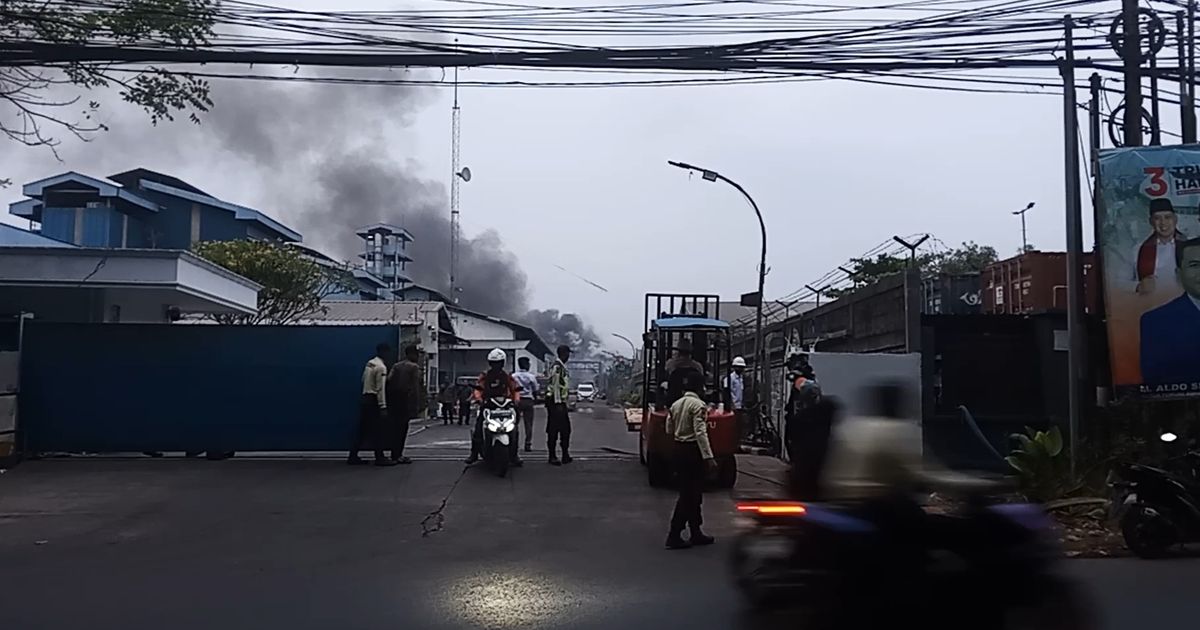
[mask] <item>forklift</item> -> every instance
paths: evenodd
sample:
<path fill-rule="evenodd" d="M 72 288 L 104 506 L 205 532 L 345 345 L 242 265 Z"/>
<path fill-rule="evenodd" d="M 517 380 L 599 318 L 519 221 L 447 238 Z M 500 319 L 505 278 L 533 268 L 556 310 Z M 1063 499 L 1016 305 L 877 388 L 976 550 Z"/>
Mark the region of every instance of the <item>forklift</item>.
<path fill-rule="evenodd" d="M 705 387 L 703 392 L 697 392 L 709 406 L 708 436 L 718 468 L 715 485 L 721 488 L 732 488 L 737 478 L 736 454 L 739 449 L 737 420 L 726 398 L 724 386 L 731 362 L 729 324 L 719 319 L 719 297 L 714 295 L 649 293 L 645 296 L 643 345 L 642 412 L 639 441 L 639 458 L 646 467 L 649 486 L 664 487 L 672 483 L 671 457 L 674 446 L 673 437 L 667 434 L 665 426 L 668 410 L 680 393 L 669 391 L 666 364 L 681 341 L 685 339 L 691 342 L 693 358 L 704 367 Z"/>

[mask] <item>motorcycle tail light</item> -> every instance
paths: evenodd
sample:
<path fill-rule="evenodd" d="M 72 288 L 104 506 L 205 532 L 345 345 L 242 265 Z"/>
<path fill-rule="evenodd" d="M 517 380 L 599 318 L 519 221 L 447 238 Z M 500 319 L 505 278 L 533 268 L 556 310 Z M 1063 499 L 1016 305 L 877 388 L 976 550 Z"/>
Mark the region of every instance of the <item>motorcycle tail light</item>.
<path fill-rule="evenodd" d="M 801 503 L 781 502 L 765 502 L 761 503 L 741 503 L 737 504 L 736 508 L 738 512 L 755 514 L 767 516 L 802 516 L 807 512 L 807 508 Z"/>

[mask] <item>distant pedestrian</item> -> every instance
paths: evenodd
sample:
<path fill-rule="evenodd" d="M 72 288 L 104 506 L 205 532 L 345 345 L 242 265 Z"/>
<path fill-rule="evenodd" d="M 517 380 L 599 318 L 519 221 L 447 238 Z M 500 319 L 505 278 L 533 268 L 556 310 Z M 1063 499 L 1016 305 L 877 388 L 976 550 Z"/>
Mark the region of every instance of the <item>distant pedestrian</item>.
<path fill-rule="evenodd" d="M 569 454 L 571 427 L 568 405 L 570 394 L 570 381 L 566 363 L 570 359 L 571 349 L 564 344 L 557 347 L 557 359 L 551 370 L 547 400 L 547 428 L 549 459 L 551 465 L 569 464 L 572 460 Z M 557 446 L 560 442 L 562 449 L 562 459 L 557 458 Z"/>
<path fill-rule="evenodd" d="M 693 546 L 712 544 L 716 540 L 702 532 L 702 505 L 704 484 L 707 476 L 715 474 L 717 467 L 707 433 L 707 405 L 698 394 L 704 387 L 704 377 L 700 372 L 690 371 L 686 377 L 684 384 L 684 395 L 670 407 L 666 423 L 666 431 L 674 440 L 674 463 L 679 493 L 670 524 L 666 545 L 667 549 L 681 549 Z M 685 540 L 681 535 L 686 525 L 690 530 L 690 538 Z"/>
<path fill-rule="evenodd" d="M 517 411 L 524 424 L 525 436 L 524 452 L 530 452 L 532 448 L 533 430 L 538 384 L 537 377 L 529 371 L 530 361 L 529 357 L 520 357 L 517 362 L 518 370 L 511 375 L 520 389 L 520 398 Z"/>
<path fill-rule="evenodd" d="M 385 441 L 384 421 L 387 413 L 386 386 L 387 376 L 387 358 L 391 351 L 389 344 L 378 344 L 374 357 L 368 361 L 364 368 L 362 376 L 362 393 L 360 401 L 359 422 L 355 443 L 347 462 L 352 465 L 359 465 L 368 463 L 359 457 L 359 453 L 369 440 L 373 445 L 376 466 L 389 466 L 397 463 L 385 458 L 383 449 Z"/>
<path fill-rule="evenodd" d="M 744 374 L 746 363 L 743 357 L 737 356 L 732 361 L 731 373 L 726 376 L 724 385 L 730 405 L 730 409 L 733 413 L 735 418 L 735 425 L 739 432 L 739 441 L 746 436 L 745 399 L 744 395 L 745 391 Z"/>
<path fill-rule="evenodd" d="M 458 405 L 459 425 L 467 424 L 470 419 L 471 403 L 474 393 L 474 386 L 469 384 L 459 384 L 457 387 L 457 397 Z"/>
<path fill-rule="evenodd" d="M 452 385 L 445 385 L 439 395 L 440 409 L 440 414 L 443 421 L 443 425 L 450 425 L 454 420 L 456 408 L 456 399 L 454 389 Z"/>
<path fill-rule="evenodd" d="M 420 349 L 415 345 L 407 345 L 404 350 L 404 358 L 393 366 L 387 375 L 388 429 L 391 434 L 391 461 L 401 464 L 411 464 L 411 459 L 403 455 L 411 420 L 419 415 L 425 404 L 425 387 L 420 364 Z"/>

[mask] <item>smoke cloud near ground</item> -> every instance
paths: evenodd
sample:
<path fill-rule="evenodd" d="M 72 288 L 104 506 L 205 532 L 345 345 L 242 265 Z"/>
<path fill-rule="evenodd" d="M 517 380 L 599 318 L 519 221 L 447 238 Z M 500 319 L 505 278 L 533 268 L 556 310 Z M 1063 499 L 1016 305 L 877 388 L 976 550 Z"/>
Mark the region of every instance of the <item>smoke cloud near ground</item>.
<path fill-rule="evenodd" d="M 287 173 L 288 190 L 272 191 L 291 210 L 288 218 L 304 236 L 307 243 L 338 259 L 355 260 L 361 248 L 354 229 L 377 222 L 401 225 L 414 235 L 409 269 L 414 281 L 448 294 L 450 227 L 448 192 L 441 182 L 419 178 L 414 161 L 394 156 L 399 148 L 389 142 L 387 130 L 410 125 L 416 112 L 432 102 L 430 91 L 406 86 L 292 84 L 226 81 L 212 85 L 213 108 L 201 125 L 220 146 L 264 172 L 263 182 L 284 181 L 278 174 Z M 489 230 L 460 240 L 457 280 L 459 303 L 465 308 L 530 324 L 551 346 L 563 343 L 584 354 L 600 344 L 596 335 L 579 316 L 554 310 L 530 310 L 528 281 L 515 255 L 506 248 L 497 232 Z M 341 76 L 402 78 L 408 70 L 361 70 L 337 73 Z"/>
<path fill-rule="evenodd" d="M 574 354 L 585 356 L 589 355 L 600 347 L 601 343 L 598 334 L 576 314 L 562 313 L 555 309 L 541 310 L 530 310 L 526 317 L 528 324 L 540 333 L 545 341 L 553 347 L 560 345 L 568 345 Z"/>

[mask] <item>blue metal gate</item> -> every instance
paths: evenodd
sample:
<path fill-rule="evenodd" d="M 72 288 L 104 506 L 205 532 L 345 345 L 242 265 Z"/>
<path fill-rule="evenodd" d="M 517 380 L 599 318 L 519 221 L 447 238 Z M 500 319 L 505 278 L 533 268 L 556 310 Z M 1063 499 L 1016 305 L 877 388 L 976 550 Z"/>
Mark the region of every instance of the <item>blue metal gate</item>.
<path fill-rule="evenodd" d="M 27 452 L 251 451 L 346 450 L 356 430 L 362 368 L 380 342 L 396 348 L 400 329 L 395 326 L 234 326 L 203 325 L 69 324 L 31 322 L 26 328 L 21 360 L 20 441 Z"/>

